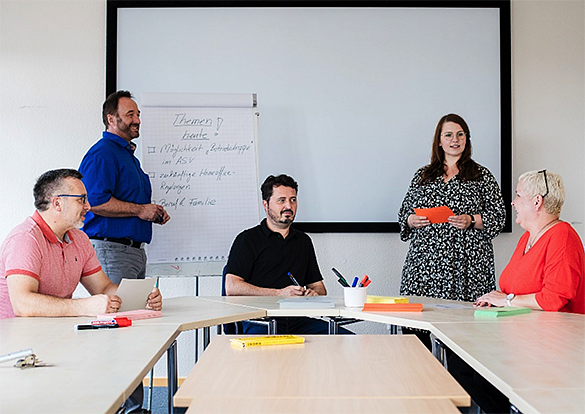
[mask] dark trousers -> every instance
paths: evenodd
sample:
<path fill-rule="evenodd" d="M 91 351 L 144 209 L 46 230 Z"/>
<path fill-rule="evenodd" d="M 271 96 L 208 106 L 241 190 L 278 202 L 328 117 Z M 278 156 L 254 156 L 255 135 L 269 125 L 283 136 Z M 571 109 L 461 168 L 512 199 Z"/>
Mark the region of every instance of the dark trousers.
<path fill-rule="evenodd" d="M 277 321 L 277 334 L 328 334 L 328 323 L 322 320 L 305 317 L 281 317 L 277 318 L 273 318 Z M 244 321 L 242 322 L 244 333 L 247 334 L 267 334 L 267 327 L 263 324 L 257 324 Z M 338 334 L 353 334 L 352 332 L 339 326 L 338 330 Z"/>

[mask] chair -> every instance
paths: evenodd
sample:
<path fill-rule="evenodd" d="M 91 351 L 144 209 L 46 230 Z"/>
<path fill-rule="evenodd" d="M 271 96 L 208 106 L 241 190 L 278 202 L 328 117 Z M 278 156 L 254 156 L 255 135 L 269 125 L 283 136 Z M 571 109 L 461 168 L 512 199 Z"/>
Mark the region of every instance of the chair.
<path fill-rule="evenodd" d="M 243 334 L 244 332 L 243 326 L 241 322 L 231 322 L 233 323 L 224 324 L 218 327 L 218 334 L 221 334 L 222 328 L 224 334 Z M 248 322 L 253 323 L 259 324 L 267 326 L 267 333 L 270 335 L 276 335 L 276 320 L 268 318 L 259 318 L 261 319 L 248 320 Z M 226 277 L 226 266 L 224 266 L 222 273 L 222 289 L 221 296 L 227 296 L 225 287 Z"/>

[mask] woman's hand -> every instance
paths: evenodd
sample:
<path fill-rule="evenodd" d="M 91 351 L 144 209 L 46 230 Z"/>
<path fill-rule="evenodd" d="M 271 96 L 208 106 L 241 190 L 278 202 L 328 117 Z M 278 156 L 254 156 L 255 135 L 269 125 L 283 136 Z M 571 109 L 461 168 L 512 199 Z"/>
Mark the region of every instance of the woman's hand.
<path fill-rule="evenodd" d="M 432 223 L 424 216 L 419 216 L 415 214 L 410 214 L 407 220 L 407 223 L 410 228 L 419 228 L 424 227 Z"/>
<path fill-rule="evenodd" d="M 471 224 L 471 217 L 466 214 L 462 214 L 464 215 L 452 216 L 448 217 L 448 222 L 453 226 L 460 229 L 467 229 Z"/>
<path fill-rule="evenodd" d="M 482 296 L 475 301 L 474 306 L 479 307 L 492 307 L 490 306 L 502 307 L 507 305 L 506 299 L 507 295 L 500 291 L 495 290 Z"/>

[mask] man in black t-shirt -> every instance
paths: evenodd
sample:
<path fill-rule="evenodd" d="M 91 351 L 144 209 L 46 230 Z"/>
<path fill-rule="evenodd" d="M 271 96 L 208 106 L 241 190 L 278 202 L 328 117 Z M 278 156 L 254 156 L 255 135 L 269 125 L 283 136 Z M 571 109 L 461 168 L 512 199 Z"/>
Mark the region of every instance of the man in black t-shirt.
<path fill-rule="evenodd" d="M 326 295 L 327 293 L 317 262 L 312 240 L 306 234 L 291 227 L 296 214 L 298 184 L 288 175 L 270 176 L 262 183 L 261 189 L 266 218 L 258 225 L 239 234 L 232 245 L 226 267 L 226 294 L 232 296 L 307 296 Z M 277 318 L 277 334 L 297 334 L 327 333 L 328 327 L 326 322 L 309 318 Z M 244 333 L 266 333 L 266 327 L 244 322 Z M 296 286 L 289 274 L 298 282 Z"/>

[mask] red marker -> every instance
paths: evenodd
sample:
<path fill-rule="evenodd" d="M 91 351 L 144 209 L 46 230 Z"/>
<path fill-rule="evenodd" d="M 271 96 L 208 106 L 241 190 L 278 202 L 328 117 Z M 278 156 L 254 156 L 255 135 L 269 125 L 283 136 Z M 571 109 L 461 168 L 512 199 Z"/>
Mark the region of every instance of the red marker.
<path fill-rule="evenodd" d="M 132 320 L 126 317 L 118 317 L 111 320 L 94 320 L 87 324 L 80 324 L 76 325 L 76 329 L 79 330 L 108 329 L 117 328 L 121 327 L 132 326 Z"/>
<path fill-rule="evenodd" d="M 365 275 L 361 282 L 360 281 L 359 287 L 363 287 L 367 285 L 364 284 L 369 280 L 368 275 Z"/>

